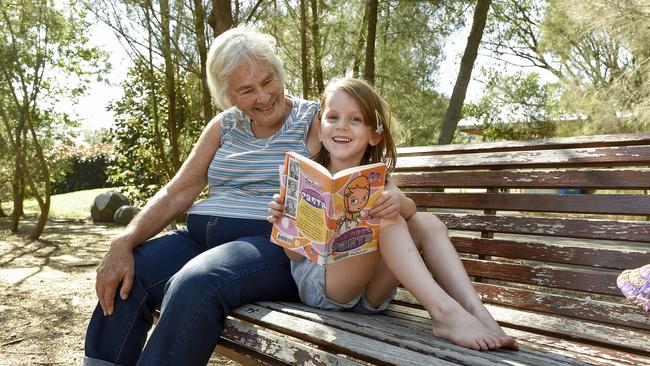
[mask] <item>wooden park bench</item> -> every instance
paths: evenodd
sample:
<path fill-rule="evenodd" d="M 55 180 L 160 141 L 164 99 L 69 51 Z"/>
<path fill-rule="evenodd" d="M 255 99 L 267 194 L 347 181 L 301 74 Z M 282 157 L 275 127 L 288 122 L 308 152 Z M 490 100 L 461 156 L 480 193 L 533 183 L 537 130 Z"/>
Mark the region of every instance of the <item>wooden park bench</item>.
<path fill-rule="evenodd" d="M 223 341 L 216 351 L 244 364 L 346 365 L 359 364 L 420 365 L 650 365 L 650 315 L 627 303 L 616 286 L 616 278 L 623 269 L 639 267 L 650 262 L 650 133 L 508 142 L 400 148 L 395 178 L 421 210 L 432 210 L 448 226 L 452 240 L 482 300 L 507 333 L 517 338 L 521 347 L 520 351 L 501 350 L 480 352 L 459 347 L 432 335 L 430 318 L 407 291 L 401 290 L 387 311 L 380 315 L 363 315 L 314 309 L 296 303 L 262 302 L 239 307 L 227 320 Z"/>

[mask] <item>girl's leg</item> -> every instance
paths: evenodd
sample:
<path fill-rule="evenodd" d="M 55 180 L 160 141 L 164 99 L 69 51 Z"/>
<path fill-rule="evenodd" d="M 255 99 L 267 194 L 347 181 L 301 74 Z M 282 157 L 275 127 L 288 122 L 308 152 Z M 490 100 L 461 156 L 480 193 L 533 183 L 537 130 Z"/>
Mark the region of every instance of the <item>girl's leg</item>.
<path fill-rule="evenodd" d="M 325 267 L 325 286 L 327 298 L 341 304 L 345 304 L 360 294 L 366 286 L 373 275 L 380 259 L 379 251 L 374 252 L 352 257 L 340 262 L 329 264 Z"/>
<path fill-rule="evenodd" d="M 431 213 L 423 212 L 417 212 L 407 222 L 409 231 L 413 240 L 421 251 L 427 266 L 440 286 L 467 311 L 481 321 L 486 327 L 506 338 L 502 340 L 503 346 L 518 349 L 516 341 L 505 333 L 484 306 L 473 287 L 458 255 L 449 238 L 446 225 Z"/>
<path fill-rule="evenodd" d="M 399 281 L 413 294 L 428 312 L 432 319 L 434 335 L 448 340 L 462 346 L 478 350 L 494 349 L 501 347 L 501 336 L 482 324 L 479 320 L 469 313 L 455 300 L 442 289 L 431 276 L 418 250 L 412 240 L 405 221 L 400 217 L 382 220 L 380 251 L 382 260 Z M 366 289 L 366 299 L 374 299 L 378 296 L 372 292 L 378 290 L 385 293 L 388 286 L 394 284 L 395 280 L 383 274 L 378 274 L 382 278 L 388 280 L 387 284 L 373 278 Z"/>

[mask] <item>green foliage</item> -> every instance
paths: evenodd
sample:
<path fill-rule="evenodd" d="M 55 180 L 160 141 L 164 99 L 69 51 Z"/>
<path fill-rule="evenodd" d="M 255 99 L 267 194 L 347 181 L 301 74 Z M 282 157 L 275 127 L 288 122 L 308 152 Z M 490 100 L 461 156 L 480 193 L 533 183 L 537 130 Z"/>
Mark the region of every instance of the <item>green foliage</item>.
<path fill-rule="evenodd" d="M 460 26 L 465 18 L 463 14 L 473 2 L 456 0 L 442 2 L 382 1 L 379 5 L 376 45 L 375 87 L 391 106 L 393 112 L 402 123 L 402 145 L 431 144 L 436 140 L 436 132 L 441 124 L 447 105 L 447 98 L 435 91 L 440 63 L 444 57 L 443 47 L 449 34 Z M 365 43 L 365 31 L 362 27 L 366 1 L 359 0 L 353 1 L 332 0 L 324 2 L 319 21 L 321 40 L 322 65 L 325 82 L 334 78 L 346 76 L 360 76 L 354 74 L 355 58 L 363 60 L 363 47 L 358 46 L 358 39 L 361 32 Z M 277 38 L 288 77 L 287 88 L 293 95 L 302 95 L 300 48 L 299 17 L 292 7 L 268 3 L 264 11 L 265 18 L 258 21 L 260 28 Z M 315 100 L 318 96 L 314 88 L 310 93 Z"/>
<path fill-rule="evenodd" d="M 535 73 L 525 74 L 521 72 L 509 75 L 493 70 L 484 71 L 487 78 L 486 93 L 477 104 L 466 104 L 464 110 L 464 116 L 476 119 L 482 126 L 485 141 L 502 140 L 521 140 L 550 137 L 555 134 L 555 126 L 553 122 L 558 96 L 556 92 L 556 86 L 551 84 L 541 84 L 539 74 Z"/>
<path fill-rule="evenodd" d="M 163 165 L 163 160 L 171 161 L 170 149 L 165 149 L 165 153 L 162 157 L 158 146 L 169 138 L 169 130 L 161 126 L 168 112 L 167 100 L 157 95 L 164 85 L 164 71 L 154 72 L 153 79 L 145 65 L 137 64 L 129 72 L 127 78 L 123 84 L 124 97 L 110 106 L 117 116 L 115 125 L 111 130 L 108 142 L 115 148 L 115 162 L 108 169 L 111 184 L 125 186 L 124 192 L 132 202 L 142 204 L 167 182 L 171 178 Z M 181 161 L 186 158 L 204 126 L 200 114 L 200 96 L 197 91 L 200 90 L 199 80 L 191 75 L 185 73 L 184 78 L 177 80 L 178 92 L 177 107 L 184 113 L 181 138 L 179 142 L 181 149 Z M 159 115 L 154 114 L 154 102 Z"/>
<path fill-rule="evenodd" d="M 56 160 L 66 167 L 64 176 L 53 181 L 52 194 L 59 194 L 96 188 L 110 187 L 112 185 L 108 181 L 108 176 L 106 172 L 108 166 L 112 165 L 114 159 L 113 149 L 110 145 L 103 143 L 98 143 L 94 145 L 59 145 L 48 153 L 48 160 Z"/>
<path fill-rule="evenodd" d="M 87 30 L 89 26 L 85 13 L 78 7 L 46 0 L 0 2 L 0 29 L 4 29 L 0 36 L 0 59 L 2 63 L 0 74 L 0 117 L 4 146 L 10 148 L 1 160 L 3 167 L 0 178 L 10 172 L 13 185 L 40 199 L 49 195 L 48 187 L 51 179 L 57 179 L 63 175 L 67 164 L 56 159 L 47 159 L 40 153 L 50 151 L 57 140 L 66 140 L 76 123 L 63 114 L 54 112 L 52 105 L 67 98 L 71 102 L 84 92 L 91 77 L 107 70 L 105 60 L 107 53 L 96 48 L 87 46 Z M 21 155 L 24 159 L 23 170 L 29 172 L 36 189 L 27 189 L 27 175 L 14 170 L 16 157 Z M 1 182 L 2 191 L 0 199 L 7 197 L 6 182 Z M 44 224 L 47 213 L 45 209 L 38 222 Z M 38 238 L 42 226 L 31 234 Z M 10 142 L 10 134 L 16 146 Z"/>

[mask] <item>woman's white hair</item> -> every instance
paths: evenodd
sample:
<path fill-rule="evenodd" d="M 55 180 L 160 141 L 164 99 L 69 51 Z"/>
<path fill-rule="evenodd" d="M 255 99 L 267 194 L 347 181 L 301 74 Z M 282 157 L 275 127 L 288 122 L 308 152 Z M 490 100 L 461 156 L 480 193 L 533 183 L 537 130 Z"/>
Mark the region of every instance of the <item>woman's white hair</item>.
<path fill-rule="evenodd" d="M 275 52 L 276 43 L 274 38 L 258 31 L 247 25 L 241 25 L 225 32 L 214 39 L 208 52 L 206 64 L 208 85 L 214 105 L 224 110 L 233 105 L 228 95 L 228 78 L 244 60 L 255 68 L 256 60 L 267 62 L 275 71 L 280 81 L 284 86 L 285 76 L 282 62 Z"/>

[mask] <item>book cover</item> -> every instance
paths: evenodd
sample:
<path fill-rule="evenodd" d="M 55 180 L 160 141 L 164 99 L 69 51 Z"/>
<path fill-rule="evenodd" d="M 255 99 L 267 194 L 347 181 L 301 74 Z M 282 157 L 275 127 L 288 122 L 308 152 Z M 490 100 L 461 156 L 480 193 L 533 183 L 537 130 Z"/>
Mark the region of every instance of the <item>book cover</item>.
<path fill-rule="evenodd" d="M 284 197 L 285 207 L 284 217 L 275 223 L 272 230 L 271 241 L 296 252 L 319 264 L 324 265 L 377 250 L 378 244 L 380 219 L 369 217 L 368 212 L 383 191 L 386 174 L 386 166 L 382 163 L 370 164 L 343 170 L 333 175 L 323 166 L 310 159 L 289 151 L 285 156 L 285 162 L 282 172 L 280 194 Z"/>

